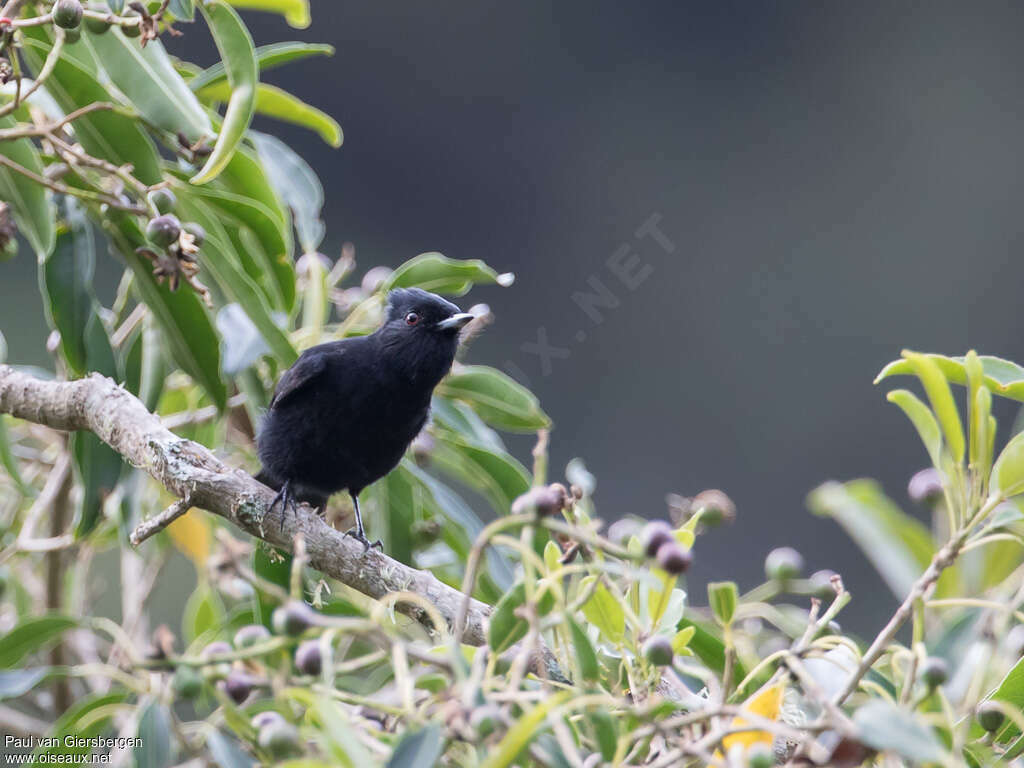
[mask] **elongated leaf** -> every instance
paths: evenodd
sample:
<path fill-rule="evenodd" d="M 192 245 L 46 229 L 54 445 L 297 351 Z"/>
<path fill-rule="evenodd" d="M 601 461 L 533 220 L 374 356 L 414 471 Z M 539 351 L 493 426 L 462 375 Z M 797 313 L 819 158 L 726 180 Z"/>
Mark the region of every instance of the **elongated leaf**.
<path fill-rule="evenodd" d="M 87 431 L 80 431 L 72 434 L 69 439 L 69 445 L 75 468 L 77 477 L 83 489 L 82 500 L 77 512 L 74 525 L 75 537 L 79 539 L 89 534 L 102 520 L 103 506 L 107 497 L 115 488 L 125 465 L 119 455 L 92 433 Z"/>
<path fill-rule="evenodd" d="M 596 681 L 600 675 L 600 669 L 595 651 L 585 632 L 574 618 L 568 618 L 573 647 L 582 678 L 587 681 Z"/>
<path fill-rule="evenodd" d="M 995 394 L 1019 401 L 1024 401 L 1024 367 L 1012 362 L 998 357 L 981 355 L 979 359 L 983 370 L 982 383 Z M 936 364 L 948 381 L 966 386 L 968 380 L 964 357 L 951 357 L 935 354 L 925 355 Z M 908 360 L 902 359 L 893 362 L 884 367 L 875 379 L 876 383 L 889 376 L 913 374 L 914 369 Z"/>
<path fill-rule="evenodd" d="M 181 133 L 191 142 L 211 136 L 213 132 L 209 119 L 199 102 L 175 68 L 160 40 L 151 40 L 144 49 L 136 39 L 127 37 L 116 27 L 101 35 L 90 35 L 85 38 L 95 52 L 97 60 L 110 79 L 150 123 L 174 135 Z"/>
<path fill-rule="evenodd" d="M 457 296 L 464 295 L 474 284 L 496 284 L 507 286 L 512 284 L 514 277 L 511 273 L 498 274 L 481 260 L 454 260 L 435 252 L 428 252 L 420 255 L 406 262 L 395 270 L 383 286 L 383 290 L 405 287 L 417 287 L 436 293 Z"/>
<path fill-rule="evenodd" d="M 446 430 L 439 430 L 432 457 L 439 469 L 483 494 L 498 513 L 507 513 L 514 499 L 528 490 L 530 483 L 530 475 L 522 465 L 508 454 L 495 451 L 465 436 Z"/>
<path fill-rule="evenodd" d="M 264 83 L 259 83 L 256 88 L 255 112 L 316 131 L 326 143 L 335 148 L 340 147 L 343 141 L 343 133 L 340 125 L 329 115 L 278 87 Z M 198 96 L 205 102 L 227 102 L 234 93 L 232 86 L 225 81 L 214 85 L 207 86 L 198 92 Z"/>
<path fill-rule="evenodd" d="M 290 366 L 298 356 L 288 337 L 275 321 L 266 297 L 244 270 L 226 232 L 208 206 L 191 195 L 189 190 L 183 189 L 179 197 L 179 207 L 184 215 L 203 226 L 207 235 L 199 255 L 200 264 L 217 282 L 224 294 L 239 304 L 258 329 L 278 361 L 285 366 Z"/>
<path fill-rule="evenodd" d="M 174 16 L 174 17 L 183 21 L 192 21 L 194 17 L 194 5 L 193 0 L 170 0 L 168 9 Z"/>
<path fill-rule="evenodd" d="M 51 667 L 36 667 L 32 668 L 9 670 L 0 672 L 0 700 L 18 698 L 31 690 L 51 673 Z"/>
<path fill-rule="evenodd" d="M 183 636 L 189 644 L 207 632 L 221 628 L 225 623 L 225 609 L 217 593 L 204 583 L 200 583 L 190 596 L 186 603 L 182 619 Z"/>
<path fill-rule="evenodd" d="M 733 582 L 717 582 L 708 584 L 709 604 L 715 617 L 722 626 L 727 626 L 731 624 L 738 604 L 738 592 L 737 585 Z"/>
<path fill-rule="evenodd" d="M 853 720 L 858 729 L 861 741 L 876 750 L 894 752 L 916 763 L 938 763 L 944 761 L 945 753 L 932 730 L 908 712 L 883 699 L 876 699 L 863 706 L 854 713 Z"/>
<path fill-rule="evenodd" d="M 420 730 L 406 733 L 396 747 L 390 759 L 387 764 L 388 768 L 434 768 L 440 758 L 442 749 L 442 741 L 440 727 L 437 723 L 431 723 Z"/>
<path fill-rule="evenodd" d="M 160 161 L 155 147 L 148 136 L 133 119 L 117 112 L 109 111 L 95 111 L 79 118 L 74 122 L 75 136 L 88 153 L 117 165 L 130 164 L 133 168 L 133 175 L 145 184 L 155 184 L 161 180 Z M 117 103 L 118 99 L 99 83 L 99 74 L 90 50 L 86 48 L 72 57 L 62 55 L 46 83 L 46 89 L 66 113 L 92 103 L 103 102 Z M 24 55 L 31 67 L 38 72 L 52 44 L 44 27 L 30 27 L 22 30 L 25 40 Z"/>
<path fill-rule="evenodd" d="M 483 763 L 483 768 L 507 768 L 514 763 L 519 754 L 537 735 L 551 710 L 559 706 L 572 694 L 568 691 L 563 691 L 545 699 L 523 714 L 509 730 Z"/>
<path fill-rule="evenodd" d="M 905 351 L 905 355 L 921 381 L 942 430 L 946 444 L 954 461 L 959 463 L 963 460 L 965 452 L 965 440 L 961 419 L 948 384 L 944 375 L 936 363 L 926 356 Z"/>
<path fill-rule="evenodd" d="M 113 228 L 107 230 L 121 255 L 132 269 L 135 277 L 133 285 L 152 312 L 160 327 L 174 359 L 180 367 L 202 386 L 216 406 L 223 410 L 227 399 L 226 388 L 220 374 L 219 342 L 209 315 L 195 293 L 186 287 L 172 293 L 166 284 L 157 284 L 151 272 L 151 264 L 135 253 L 135 249 L 146 244 L 145 238 L 134 218 L 112 214 L 108 217 Z"/>
<path fill-rule="evenodd" d="M 283 15 L 287 23 L 294 28 L 307 28 L 310 24 L 310 14 L 308 0 L 231 0 L 232 5 L 239 8 L 272 12 Z"/>
<path fill-rule="evenodd" d="M 403 563 L 413 564 L 413 536 L 412 529 L 419 516 L 418 511 L 422 506 L 418 498 L 420 490 L 418 481 L 400 466 L 376 484 L 375 489 L 380 515 L 386 526 L 384 533 L 385 549 L 391 556 Z"/>
<path fill-rule="evenodd" d="M 907 390 L 895 390 L 888 393 L 887 399 L 901 408 L 914 425 L 928 453 L 934 467 L 941 471 L 942 438 L 939 426 L 932 413 L 924 403 L 911 392 Z"/>
<path fill-rule="evenodd" d="M 219 768 L 252 768 L 252 758 L 242 751 L 237 742 L 218 730 L 214 729 L 208 732 L 206 739 L 206 745 Z"/>
<path fill-rule="evenodd" d="M 34 760 L 33 765 L 76 764 L 80 760 L 85 764 L 84 757 L 93 751 L 90 740 L 106 731 L 113 719 L 131 694 L 123 689 L 104 694 L 88 696 L 77 701 L 57 720 L 50 734 L 53 738 L 45 741 L 33 754 Z M 75 737 L 71 742 L 64 742 L 67 736 Z"/>
<path fill-rule="evenodd" d="M 27 654 L 41 650 L 51 641 L 66 631 L 77 626 L 77 621 L 70 617 L 59 615 L 46 615 L 38 617 L 33 617 L 23 620 L 0 639 L 0 669 L 8 669 L 17 665 Z"/>
<path fill-rule="evenodd" d="M 1008 498 L 1024 492 L 1024 431 L 1014 436 L 1004 448 L 993 466 L 990 483 L 993 492 L 997 492 L 1003 497 Z"/>
<path fill-rule="evenodd" d="M 930 562 L 935 550 L 930 535 L 921 523 L 903 513 L 881 490 L 876 482 L 868 480 L 856 480 L 844 484 L 829 482 L 812 491 L 808 498 L 808 505 L 814 514 L 833 518 L 847 531 L 881 575 L 898 599 L 902 599 Z"/>
<path fill-rule="evenodd" d="M 93 291 L 95 260 L 95 245 L 89 225 L 84 213 L 73 200 L 66 200 L 65 216 L 70 226 L 69 231 L 61 235 L 52 254 L 40 259 L 39 272 L 40 288 L 49 324 L 61 335 L 61 349 L 66 363 L 74 375 L 81 376 L 90 370 L 87 349 L 87 338 L 90 322 L 99 323 L 98 304 Z M 109 376 L 117 376 L 117 371 L 113 364 L 113 355 L 108 339 L 105 351 L 97 350 L 95 357 L 102 356 L 103 368 L 93 368 Z M 101 346 L 106 333 L 95 334 L 95 346 Z"/>
<path fill-rule="evenodd" d="M 7 421 L 8 417 L 5 415 L 0 415 L 0 463 L 4 468 L 17 487 L 19 492 L 24 496 L 29 494 L 30 490 L 21 477 L 17 462 L 10 447 L 10 440 L 7 428 Z"/>
<path fill-rule="evenodd" d="M 583 605 L 582 610 L 587 620 L 598 628 L 607 641 L 617 646 L 623 641 L 625 629 L 625 617 L 622 605 L 616 599 L 602 581 L 597 584 L 589 600 Z M 594 576 L 587 576 L 580 583 L 580 593 L 587 591 L 598 577 Z"/>
<path fill-rule="evenodd" d="M 231 89 L 231 94 L 220 131 L 212 152 L 201 170 L 190 180 L 194 184 L 204 184 L 217 177 L 229 162 L 250 124 L 254 111 L 257 90 L 258 72 L 252 38 L 238 14 L 222 0 L 211 0 L 200 7 L 208 23 L 222 60 L 225 64 Z"/>
<path fill-rule="evenodd" d="M 521 581 L 505 594 L 495 607 L 488 626 L 488 644 L 495 653 L 502 653 L 523 638 L 529 630 L 529 623 L 516 612 L 526 603 L 525 585 Z M 538 616 L 546 616 L 554 606 L 554 596 L 547 590 L 537 603 Z"/>
<path fill-rule="evenodd" d="M 484 421 L 500 429 L 515 432 L 528 432 L 550 426 L 550 419 L 541 408 L 535 395 L 502 372 L 487 366 L 461 366 L 445 378 L 438 389 L 439 394 L 461 400 L 471 406 Z"/>
<path fill-rule="evenodd" d="M 274 185 L 287 205 L 291 209 L 299 242 L 304 253 L 316 252 L 324 236 L 324 225 L 320 217 L 324 201 L 323 189 L 317 175 L 303 159 L 284 143 L 270 135 L 250 131 L 250 135 L 256 147 L 260 160 Z"/>
<path fill-rule="evenodd" d="M 282 262 L 290 262 L 291 243 L 287 226 L 280 223 L 275 213 L 258 200 L 246 194 L 238 194 L 223 188 L 224 175 L 216 182 L 201 187 L 184 183 L 173 186 L 178 195 L 202 202 L 218 220 L 235 253 L 235 259 L 253 281 L 257 283 L 274 308 L 287 311 L 294 296 L 294 285 L 288 293 L 283 288 L 281 278 L 285 277 L 294 283 L 294 274 L 289 266 L 284 275 L 277 275 L 277 267 Z M 247 247 L 244 233 L 247 229 L 258 241 L 256 248 Z"/>
<path fill-rule="evenodd" d="M 332 45 L 289 41 L 260 46 L 255 49 L 256 60 L 261 73 L 291 62 L 314 56 L 333 56 L 336 50 Z M 190 88 L 195 92 L 207 87 L 227 82 L 227 72 L 222 62 L 217 62 L 188 81 Z"/>
<path fill-rule="evenodd" d="M 134 747 L 133 754 L 136 768 L 168 768 L 175 763 L 170 736 L 172 728 L 171 717 L 165 706 L 158 701 L 153 700 L 145 707 L 139 720 L 138 731 L 139 743 Z"/>
<path fill-rule="evenodd" d="M 0 200 L 9 203 L 19 230 L 25 237 L 39 258 L 44 258 L 52 251 L 55 241 L 55 211 L 46 188 L 23 175 L 5 166 L 0 166 Z M 0 142 L 0 155 L 33 173 L 42 175 L 43 167 L 36 148 L 28 138 Z M 0 129 L 8 129 L 17 124 L 14 116 L 0 117 Z"/>

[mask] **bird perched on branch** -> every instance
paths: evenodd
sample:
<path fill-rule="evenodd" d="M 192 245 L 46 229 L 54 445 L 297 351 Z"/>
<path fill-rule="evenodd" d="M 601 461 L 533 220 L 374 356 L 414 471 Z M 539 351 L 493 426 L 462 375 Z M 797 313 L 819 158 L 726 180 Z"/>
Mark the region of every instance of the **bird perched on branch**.
<path fill-rule="evenodd" d="M 426 422 L 433 390 L 451 368 L 459 341 L 459 331 L 474 317 L 438 295 L 414 288 L 390 292 L 384 324 L 370 335 L 321 344 L 306 350 L 279 380 L 257 440 L 258 454 L 264 468 L 255 478 L 279 492 L 270 508 L 282 504 L 282 515 L 302 501 L 322 511 L 330 495 L 343 489 L 349 492 L 355 508 L 355 528 L 347 533 L 370 548 L 357 502 L 360 491 L 392 470 Z"/>

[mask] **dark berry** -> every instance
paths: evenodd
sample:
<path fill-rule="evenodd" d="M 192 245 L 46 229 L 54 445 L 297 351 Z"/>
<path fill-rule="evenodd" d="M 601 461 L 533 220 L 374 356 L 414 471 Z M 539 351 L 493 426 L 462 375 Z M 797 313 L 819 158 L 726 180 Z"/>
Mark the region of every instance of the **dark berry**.
<path fill-rule="evenodd" d="M 242 649 L 250 647 L 270 638 L 271 633 L 264 625 L 258 624 L 242 626 L 235 634 L 233 640 L 234 647 L 238 649 Z"/>
<path fill-rule="evenodd" d="M 181 226 L 177 217 L 171 214 L 163 214 L 150 220 L 147 226 L 146 233 L 148 239 L 156 245 L 162 248 L 166 248 L 177 242 L 180 234 Z"/>
<path fill-rule="evenodd" d="M 692 561 L 692 557 L 689 551 L 683 549 L 679 544 L 674 541 L 670 541 L 663 544 L 657 551 L 657 562 L 660 567 L 668 573 L 674 575 L 678 575 L 684 573 L 689 567 Z"/>
<path fill-rule="evenodd" d="M 83 15 L 83 8 L 79 0 L 56 0 L 52 8 L 53 20 L 56 25 L 66 30 L 73 30 L 78 28 L 82 21 Z"/>
<path fill-rule="evenodd" d="M 643 646 L 643 653 L 648 662 L 658 667 L 663 667 L 671 665 L 673 660 L 674 654 L 671 642 L 667 637 L 656 635 L 648 639 Z"/>
<path fill-rule="evenodd" d="M 319 675 L 322 668 L 322 657 L 319 640 L 308 640 L 300 644 L 296 650 L 294 659 L 296 667 L 305 674 L 310 675 Z"/>
<path fill-rule="evenodd" d="M 648 557 L 656 557 L 659 549 L 664 544 L 674 541 L 672 530 L 669 524 L 664 521 L 657 520 L 652 521 L 645 525 L 641 533 L 640 538 L 645 552 Z"/>
<path fill-rule="evenodd" d="M 790 547 L 782 547 L 772 550 L 768 555 L 765 562 L 765 573 L 769 580 L 786 581 L 799 577 L 803 569 L 803 559 L 799 552 Z"/>

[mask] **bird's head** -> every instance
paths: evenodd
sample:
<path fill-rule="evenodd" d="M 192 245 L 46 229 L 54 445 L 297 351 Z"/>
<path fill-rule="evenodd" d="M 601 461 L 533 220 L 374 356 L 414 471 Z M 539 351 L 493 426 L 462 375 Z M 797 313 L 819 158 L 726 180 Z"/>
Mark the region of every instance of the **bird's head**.
<path fill-rule="evenodd" d="M 473 315 L 461 312 L 458 306 L 435 294 L 417 288 L 395 289 L 389 293 L 385 321 L 379 332 L 384 347 L 399 354 L 408 374 L 415 379 L 426 378 L 440 380 L 451 366 L 458 344 L 460 330 L 473 319 Z"/>

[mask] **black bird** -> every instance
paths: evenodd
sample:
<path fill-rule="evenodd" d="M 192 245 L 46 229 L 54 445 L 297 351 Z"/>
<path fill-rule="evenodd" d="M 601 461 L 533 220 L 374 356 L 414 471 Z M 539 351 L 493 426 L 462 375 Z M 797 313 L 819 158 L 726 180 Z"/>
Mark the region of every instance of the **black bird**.
<path fill-rule="evenodd" d="M 358 493 L 393 469 L 426 422 L 433 390 L 451 368 L 459 341 L 459 332 L 473 317 L 439 296 L 414 288 L 393 290 L 389 295 L 385 323 L 371 335 L 322 344 L 306 350 L 279 380 L 257 440 L 258 454 L 264 468 L 255 478 L 279 491 L 270 509 L 281 502 L 283 512 L 303 501 L 322 511 L 330 495 L 347 488 L 355 507 L 356 528 L 347 532 L 369 548 L 358 504 Z"/>

